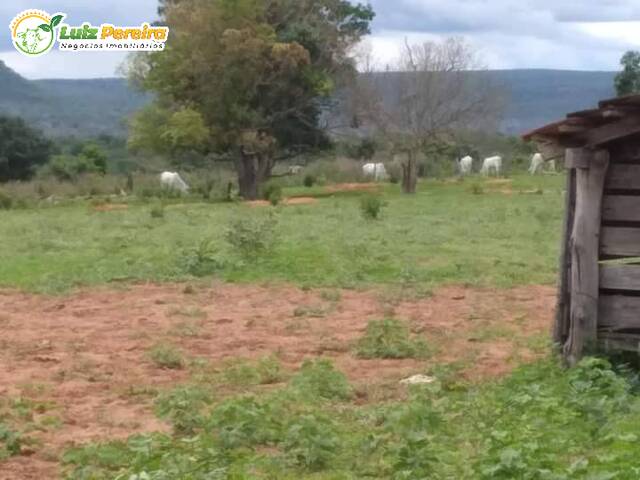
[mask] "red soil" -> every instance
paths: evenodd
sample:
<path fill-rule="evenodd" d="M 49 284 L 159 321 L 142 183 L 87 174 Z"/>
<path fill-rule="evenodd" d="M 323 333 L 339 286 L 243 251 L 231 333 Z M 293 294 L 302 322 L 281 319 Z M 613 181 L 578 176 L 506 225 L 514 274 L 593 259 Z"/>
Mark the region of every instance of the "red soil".
<path fill-rule="evenodd" d="M 55 459 L 67 446 L 98 440 L 123 438 L 133 433 L 168 429 L 153 415 L 150 396 L 132 395 L 132 389 L 166 388 L 188 379 L 188 372 L 160 369 L 148 359 L 148 350 L 157 342 L 170 342 L 181 348 L 187 356 L 203 358 L 216 365 L 230 358 L 255 358 L 275 353 L 286 367 L 295 368 L 306 358 L 322 355 L 331 358 L 366 398 L 380 386 L 396 386 L 401 378 L 424 371 L 437 362 L 465 361 L 462 377 L 472 381 L 504 374 L 520 362 L 535 358 L 541 352 L 532 350 L 526 340 L 546 333 L 550 326 L 554 301 L 554 288 L 543 286 L 530 286 L 507 290 L 477 289 L 458 287 L 440 288 L 430 298 L 406 299 L 388 292 L 342 290 L 337 301 L 323 299 L 320 291 L 306 291 L 288 286 L 259 286 L 220 284 L 195 288 L 194 293 L 186 294 L 184 285 L 135 285 L 125 290 L 103 289 L 82 290 L 65 297 L 52 297 L 0 290 L 0 399 L 20 397 L 54 403 L 47 415 L 60 416 L 62 427 L 32 434 L 41 442 L 31 451 L 0 464 L 0 480 L 59 478 L 59 466 Z M 363 333 L 369 320 L 382 318 L 390 313 L 409 322 L 413 331 L 422 334 L 437 351 L 427 360 L 362 360 L 354 357 L 350 347 Z M 198 323 L 197 336 L 184 338 L 170 332 L 185 321 Z M 322 313 L 304 316 L 304 310 Z"/>

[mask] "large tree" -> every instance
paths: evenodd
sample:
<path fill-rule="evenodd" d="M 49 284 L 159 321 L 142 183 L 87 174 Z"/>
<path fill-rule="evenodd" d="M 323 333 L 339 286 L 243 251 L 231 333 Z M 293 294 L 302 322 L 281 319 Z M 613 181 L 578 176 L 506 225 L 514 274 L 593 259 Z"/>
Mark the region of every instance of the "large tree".
<path fill-rule="evenodd" d="M 622 57 L 620 63 L 624 69 L 615 76 L 615 86 L 618 96 L 628 95 L 636 93 L 640 93 L 640 51 L 627 51 Z"/>
<path fill-rule="evenodd" d="M 402 188 L 404 193 L 415 193 L 417 180 L 417 157 L 454 141 L 457 132 L 467 129 L 481 129 L 494 124 L 499 114 L 502 101 L 499 90 L 494 87 L 484 73 L 475 50 L 461 38 L 450 38 L 440 42 L 427 42 L 419 44 L 404 43 L 398 64 L 384 72 L 376 72 L 368 52 L 360 63 L 367 66 L 368 71 L 361 75 L 352 96 L 351 107 L 359 119 L 386 139 L 394 153 L 402 154 Z"/>
<path fill-rule="evenodd" d="M 0 182 L 11 180 L 24 180 L 30 178 L 38 166 L 47 162 L 50 157 L 52 146 L 51 142 L 40 132 L 30 127 L 23 119 L 5 116 L 0 116 Z"/>
<path fill-rule="evenodd" d="M 326 136 L 317 126 L 323 103 L 332 94 L 337 83 L 355 72 L 347 50 L 369 32 L 369 25 L 374 15 L 371 7 L 353 4 L 346 0 L 179 0 L 162 1 L 162 22 L 170 27 L 170 37 L 165 51 L 138 55 L 130 63 L 130 76 L 144 88 L 156 93 L 156 107 L 169 112 L 165 117 L 170 118 L 179 110 L 195 112 L 209 131 L 209 149 L 222 152 L 233 152 L 241 196 L 250 199 L 258 198 L 260 185 L 270 176 L 276 158 L 284 151 L 292 151 L 301 147 L 318 146 L 327 142 Z M 199 123 L 190 112 L 189 123 Z M 134 127 L 133 136 L 141 137 Z M 155 111 L 156 118 L 163 117 Z"/>

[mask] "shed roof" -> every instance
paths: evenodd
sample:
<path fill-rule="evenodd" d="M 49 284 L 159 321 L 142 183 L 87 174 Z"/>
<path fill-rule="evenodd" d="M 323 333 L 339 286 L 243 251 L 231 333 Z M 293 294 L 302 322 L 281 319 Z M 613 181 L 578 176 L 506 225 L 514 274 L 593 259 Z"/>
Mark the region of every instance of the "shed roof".
<path fill-rule="evenodd" d="M 526 133 L 522 137 L 526 140 L 531 140 L 553 144 L 559 147 L 595 147 L 633 134 L 640 133 L 640 95 L 629 95 L 599 102 L 598 108 L 570 113 L 565 119 L 554 122 Z"/>

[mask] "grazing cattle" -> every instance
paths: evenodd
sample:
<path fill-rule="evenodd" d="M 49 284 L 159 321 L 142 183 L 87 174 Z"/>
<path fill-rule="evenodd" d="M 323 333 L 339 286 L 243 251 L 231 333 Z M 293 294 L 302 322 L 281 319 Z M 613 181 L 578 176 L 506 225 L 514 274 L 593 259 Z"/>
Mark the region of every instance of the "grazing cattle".
<path fill-rule="evenodd" d="M 496 176 L 500 175 L 502 168 L 502 158 L 499 156 L 488 157 L 488 158 L 484 159 L 482 168 L 481 169 L 481 173 L 484 175 L 490 175 L 493 170 Z"/>
<path fill-rule="evenodd" d="M 303 166 L 297 165 L 292 165 L 288 167 L 288 174 L 291 175 L 297 175 L 301 173 L 303 169 Z"/>
<path fill-rule="evenodd" d="M 548 170 L 551 172 L 556 173 L 556 161 L 552 159 L 548 161 Z"/>
<path fill-rule="evenodd" d="M 473 162 L 473 158 L 470 156 L 465 156 L 458 162 L 459 170 L 461 175 L 466 175 L 471 174 L 472 170 Z"/>
<path fill-rule="evenodd" d="M 535 175 L 543 172 L 544 165 L 545 162 L 543 157 L 540 153 L 536 153 L 532 156 L 529 171 L 530 175 Z"/>
<path fill-rule="evenodd" d="M 368 163 L 363 166 L 363 173 L 365 177 L 372 177 L 377 181 L 381 181 L 387 179 L 387 173 L 385 167 L 383 163 Z"/>
<path fill-rule="evenodd" d="M 160 181 L 163 188 L 170 190 L 174 190 L 178 191 L 182 193 L 186 193 L 189 191 L 189 187 L 183 180 L 177 172 L 163 172 L 160 176 Z"/>
<path fill-rule="evenodd" d="M 34 53 L 36 51 L 39 44 L 43 39 L 38 28 L 34 29 L 28 29 L 22 32 L 17 35 L 20 39 L 20 45 L 30 53 Z"/>

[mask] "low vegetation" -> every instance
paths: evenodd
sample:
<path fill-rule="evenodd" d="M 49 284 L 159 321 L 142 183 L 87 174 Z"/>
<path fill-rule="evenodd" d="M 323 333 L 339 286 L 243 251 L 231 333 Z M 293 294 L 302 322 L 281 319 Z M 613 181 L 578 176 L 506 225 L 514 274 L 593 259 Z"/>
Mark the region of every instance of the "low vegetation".
<path fill-rule="evenodd" d="M 399 359 L 408 358 L 424 358 L 428 353 L 428 348 L 426 342 L 420 338 L 412 338 L 408 326 L 396 319 L 388 318 L 387 319 L 370 321 L 364 335 L 359 341 L 356 347 L 357 356 L 368 359 L 375 358 Z"/>
<path fill-rule="evenodd" d="M 613 366 L 605 360 L 586 358 L 575 370 L 562 370 L 553 358 L 518 368 L 512 375 L 496 383 L 469 385 L 437 375 L 435 383 L 409 388 L 407 401 L 370 405 L 355 404 L 347 380 L 325 359 L 307 363 L 285 386 L 258 396 L 251 394 L 214 401 L 204 386 L 184 386 L 162 395 L 156 402 L 158 414 L 174 423 L 174 435 L 156 434 L 138 435 L 122 441 L 90 445 L 68 451 L 64 458 L 71 479 L 222 478 L 334 479 L 339 478 L 408 479 L 431 478 L 482 479 L 552 479 L 637 478 L 637 433 L 640 417 L 637 377 L 627 369 Z"/>

